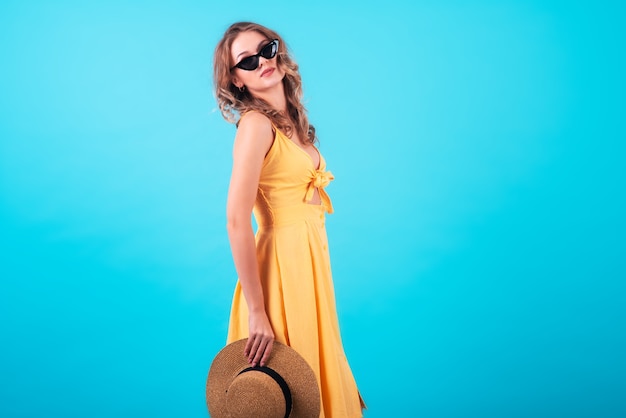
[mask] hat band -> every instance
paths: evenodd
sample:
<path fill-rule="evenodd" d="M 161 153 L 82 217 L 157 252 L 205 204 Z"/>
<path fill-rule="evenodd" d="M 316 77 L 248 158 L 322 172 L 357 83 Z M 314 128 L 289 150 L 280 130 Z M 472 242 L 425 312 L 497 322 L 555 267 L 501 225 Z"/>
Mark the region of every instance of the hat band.
<path fill-rule="evenodd" d="M 286 382 L 279 373 L 268 367 L 264 366 L 248 367 L 237 374 L 239 375 L 251 371 L 259 371 L 264 373 L 269 376 L 278 384 L 282 391 L 285 399 L 286 407 L 285 418 L 289 418 L 292 408 L 292 398 L 290 390 Z"/>

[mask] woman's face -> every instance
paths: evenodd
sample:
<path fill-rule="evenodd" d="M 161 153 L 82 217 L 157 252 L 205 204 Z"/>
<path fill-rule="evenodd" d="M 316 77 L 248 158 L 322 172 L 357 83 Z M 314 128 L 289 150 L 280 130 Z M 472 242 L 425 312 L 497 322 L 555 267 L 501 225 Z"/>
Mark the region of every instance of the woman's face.
<path fill-rule="evenodd" d="M 265 92 L 281 83 L 285 75 L 285 71 L 278 67 L 276 55 L 271 59 L 267 59 L 261 56 L 259 59 L 259 66 L 254 70 L 248 71 L 238 68 L 233 68 L 233 84 L 239 88 L 245 86 L 252 94 Z M 253 31 L 247 31 L 239 34 L 234 40 L 231 47 L 231 66 L 233 66 L 246 57 L 257 54 L 261 49 L 271 41 L 259 32 Z"/>

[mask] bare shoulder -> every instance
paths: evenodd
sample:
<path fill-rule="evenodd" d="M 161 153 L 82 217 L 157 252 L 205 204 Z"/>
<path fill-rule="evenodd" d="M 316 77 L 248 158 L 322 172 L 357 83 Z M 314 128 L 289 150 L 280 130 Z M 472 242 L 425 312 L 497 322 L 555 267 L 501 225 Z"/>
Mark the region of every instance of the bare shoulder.
<path fill-rule="evenodd" d="M 243 116 L 242 114 L 239 124 L 240 127 L 243 124 L 249 124 L 266 125 L 271 128 L 271 122 L 269 118 L 261 112 L 254 110 L 246 112 Z"/>
<path fill-rule="evenodd" d="M 274 132 L 272 124 L 269 118 L 260 112 L 254 111 L 250 111 L 242 116 L 239 122 L 236 137 L 236 141 L 241 142 L 248 143 L 256 148 L 258 147 L 267 152 L 272 144 L 274 136 Z"/>

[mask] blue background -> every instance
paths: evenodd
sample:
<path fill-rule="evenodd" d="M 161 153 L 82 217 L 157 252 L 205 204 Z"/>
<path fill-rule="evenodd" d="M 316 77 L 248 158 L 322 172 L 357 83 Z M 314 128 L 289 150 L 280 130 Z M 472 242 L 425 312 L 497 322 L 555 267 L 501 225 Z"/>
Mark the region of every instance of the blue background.
<path fill-rule="evenodd" d="M 368 407 L 366 417 L 626 417 L 625 244 L 624 9 L 620 2 L 497 1 L 349 2 L 323 1 L 301 5 L 294 2 L 134 1 L 3 1 L 0 6 L 0 417 L 205 417 L 204 384 L 211 360 L 224 343 L 235 274 L 225 231 L 225 205 L 234 127 L 222 121 L 211 92 L 212 50 L 230 22 L 250 19 L 273 28 L 283 35 L 300 65 L 310 117 L 318 129 L 321 148 L 336 179 L 328 189 L 337 212 L 327 218 L 338 306 L 346 352 Z"/>

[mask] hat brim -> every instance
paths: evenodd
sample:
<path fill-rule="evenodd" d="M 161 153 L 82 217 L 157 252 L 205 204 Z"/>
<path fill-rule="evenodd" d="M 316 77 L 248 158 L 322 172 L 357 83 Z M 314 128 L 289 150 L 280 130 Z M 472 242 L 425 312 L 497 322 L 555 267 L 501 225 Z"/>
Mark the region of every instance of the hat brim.
<path fill-rule="evenodd" d="M 319 387 L 315 374 L 308 364 L 294 349 L 274 340 L 272 351 L 266 366 L 274 370 L 280 374 L 287 384 L 291 393 L 293 403 L 291 417 L 298 418 L 319 418 L 321 405 Z M 248 339 L 242 339 L 229 344 L 220 351 L 214 359 L 209 371 L 206 388 L 206 398 L 210 416 L 214 418 L 225 418 L 229 416 L 226 403 L 226 393 L 231 383 L 240 372 L 250 366 L 244 354 L 244 349 Z"/>

